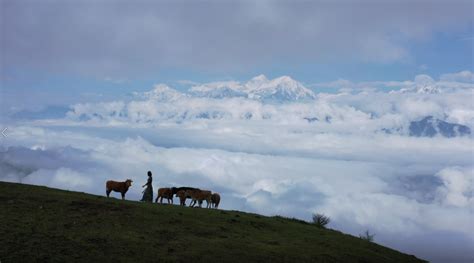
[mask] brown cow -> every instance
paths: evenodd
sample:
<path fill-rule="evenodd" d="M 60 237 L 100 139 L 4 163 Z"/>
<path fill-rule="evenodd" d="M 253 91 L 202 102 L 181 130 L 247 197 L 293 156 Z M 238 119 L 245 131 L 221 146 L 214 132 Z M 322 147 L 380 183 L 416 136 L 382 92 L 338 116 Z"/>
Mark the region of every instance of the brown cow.
<path fill-rule="evenodd" d="M 110 180 L 106 182 L 106 194 L 108 198 L 111 192 L 111 191 L 118 192 L 120 192 L 123 200 L 125 199 L 125 194 L 128 190 L 130 186 L 131 186 L 133 181 L 129 179 L 128 179 L 124 182 L 119 182 Z"/>
<path fill-rule="evenodd" d="M 187 187 L 172 187 L 171 189 L 174 196 L 175 193 L 176 195 L 178 191 L 182 190 L 186 191 L 187 190 L 200 190 L 199 188 Z M 190 196 L 187 197 L 190 198 Z"/>
<path fill-rule="evenodd" d="M 211 197 L 211 203 L 214 208 L 218 208 L 220 201 L 221 198 L 220 197 L 219 193 L 213 193 Z"/>
<path fill-rule="evenodd" d="M 158 190 L 158 194 L 156 199 L 155 200 L 156 204 L 157 203 L 159 198 L 161 198 L 160 200 L 160 204 L 162 204 L 163 198 L 165 198 L 169 201 L 168 202 L 169 205 L 171 199 L 171 205 L 173 202 L 173 194 L 171 188 L 159 188 Z"/>
<path fill-rule="evenodd" d="M 207 204 L 207 208 L 209 208 L 211 204 L 211 198 L 212 194 L 211 191 L 201 190 L 186 190 L 186 195 L 187 195 L 191 196 L 192 202 L 191 200 L 190 207 L 194 207 L 197 201 L 199 203 L 199 207 L 201 207 L 204 200 L 206 200 Z"/>
<path fill-rule="evenodd" d="M 180 205 L 185 206 L 185 202 L 187 198 L 186 192 L 185 190 L 181 190 L 177 192 L 176 195 L 179 199 L 180 201 Z"/>
<path fill-rule="evenodd" d="M 191 196 L 185 192 L 188 190 L 200 190 L 199 188 L 187 187 L 172 187 L 171 190 L 172 190 L 172 194 L 179 198 L 180 198 L 180 204 L 182 205 L 184 204 L 185 206 L 185 202 L 187 198 L 191 198 Z M 180 195 L 182 196 L 178 196 L 178 192 L 179 192 L 182 191 L 184 192 L 181 194 Z M 184 203 L 181 203 L 182 202 Z"/>

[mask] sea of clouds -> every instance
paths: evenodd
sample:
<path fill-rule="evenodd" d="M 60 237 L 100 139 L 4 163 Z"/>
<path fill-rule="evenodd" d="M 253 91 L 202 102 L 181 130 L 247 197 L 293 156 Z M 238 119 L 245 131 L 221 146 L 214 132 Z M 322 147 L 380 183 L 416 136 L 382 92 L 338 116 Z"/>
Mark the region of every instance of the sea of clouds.
<path fill-rule="evenodd" d="M 438 81 L 424 75 L 405 82 L 355 83 L 345 81 L 343 88 L 333 93 L 317 93 L 314 100 L 293 102 L 268 102 L 244 97 L 210 98 L 177 91 L 165 85 L 158 85 L 149 92 L 136 94 L 128 100 L 76 104 L 60 119 L 12 120 L 6 137 L 0 148 L 0 180 L 42 185 L 103 195 L 105 181 L 109 179 L 122 180 L 129 178 L 135 182 L 126 198 L 138 201 L 148 169 L 154 173 L 154 187 L 193 186 L 222 193 L 222 208 L 255 212 L 267 215 L 280 215 L 310 220 L 312 213 L 322 213 L 331 217 L 330 227 L 355 235 L 368 229 L 375 234 L 376 242 L 437 262 L 472 262 L 474 247 L 473 217 L 474 141 L 472 136 L 446 137 L 410 137 L 407 130 L 409 122 L 430 116 L 474 128 L 474 114 L 472 72 L 442 75 Z M 333 83 L 319 84 L 329 86 Z"/>

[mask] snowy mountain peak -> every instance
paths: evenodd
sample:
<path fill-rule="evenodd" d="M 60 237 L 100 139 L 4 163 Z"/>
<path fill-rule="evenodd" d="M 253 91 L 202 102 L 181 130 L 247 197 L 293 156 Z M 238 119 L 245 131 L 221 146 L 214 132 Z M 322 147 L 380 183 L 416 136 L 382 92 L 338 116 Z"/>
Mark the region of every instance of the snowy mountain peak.
<path fill-rule="evenodd" d="M 288 76 L 282 76 L 272 80 L 261 83 L 261 85 L 251 90 L 252 97 L 264 100 L 279 101 L 285 101 L 306 100 L 315 98 L 315 94 L 311 90 L 307 89 L 304 85 Z"/>
<path fill-rule="evenodd" d="M 248 82 L 264 82 L 268 81 L 267 77 L 263 74 L 261 74 L 259 75 L 254 77 Z"/>
<path fill-rule="evenodd" d="M 212 90 L 225 88 L 229 89 L 238 90 L 242 88 L 241 84 L 239 82 L 235 81 L 222 81 L 220 82 L 215 82 L 207 83 L 191 87 L 190 92 L 201 92 L 212 91 Z"/>
<path fill-rule="evenodd" d="M 282 76 L 277 78 L 276 78 L 271 81 L 271 86 L 273 86 L 281 89 L 294 90 L 298 90 L 298 89 L 304 92 L 310 91 L 304 87 L 301 83 L 295 80 L 288 76 Z"/>
<path fill-rule="evenodd" d="M 427 75 L 422 74 L 416 76 L 413 82 L 407 82 L 408 87 L 400 89 L 399 91 L 391 91 L 390 93 L 394 94 L 399 93 L 410 93 L 431 94 L 435 94 L 442 93 L 443 91 L 443 87 L 439 85 L 439 83 L 434 80 L 434 79 Z"/>
<path fill-rule="evenodd" d="M 440 88 L 434 85 L 432 86 L 424 86 L 418 87 L 416 91 L 417 93 L 432 94 L 436 94 L 441 92 Z"/>
<path fill-rule="evenodd" d="M 440 89 L 436 84 L 436 83 L 430 76 L 426 75 L 416 75 L 414 83 L 415 83 L 414 87 L 417 93 L 422 93 L 431 94 L 440 93 Z"/>
<path fill-rule="evenodd" d="M 297 81 L 293 79 L 289 76 L 285 76 L 287 75 L 283 76 L 273 79 L 275 80 L 273 81 L 286 82 L 297 82 Z"/>
<path fill-rule="evenodd" d="M 230 81 L 214 82 L 197 85 L 190 88 L 188 94 L 184 94 L 171 88 L 164 84 L 156 85 L 153 90 L 140 94 L 143 97 L 155 100 L 174 100 L 184 96 L 189 96 L 213 98 L 217 99 L 233 97 L 241 97 L 271 102 L 288 102 L 295 101 L 310 100 L 316 98 L 315 94 L 301 83 L 288 76 L 283 76 L 270 80 L 264 75 L 259 75 L 242 84 L 237 81 Z"/>
<path fill-rule="evenodd" d="M 244 89 L 245 89 L 247 93 L 257 89 L 263 85 L 264 85 L 269 82 L 269 81 L 265 75 L 261 74 L 253 78 L 244 84 Z"/>
<path fill-rule="evenodd" d="M 218 98 L 231 97 L 247 97 L 246 93 L 242 91 L 243 87 L 239 82 L 233 81 L 227 81 L 223 82 L 215 82 L 194 86 L 189 90 L 192 95 L 200 97 Z"/>
<path fill-rule="evenodd" d="M 165 84 L 158 84 L 154 86 L 154 88 L 150 91 L 138 94 L 141 97 L 152 100 L 165 101 L 172 100 L 176 100 L 186 95 L 182 93 L 172 88 L 171 88 Z"/>

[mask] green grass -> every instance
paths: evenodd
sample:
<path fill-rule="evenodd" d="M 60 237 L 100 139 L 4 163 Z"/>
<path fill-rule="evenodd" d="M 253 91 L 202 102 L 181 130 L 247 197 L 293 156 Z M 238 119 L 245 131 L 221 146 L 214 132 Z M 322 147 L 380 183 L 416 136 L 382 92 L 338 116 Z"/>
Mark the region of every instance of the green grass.
<path fill-rule="evenodd" d="M 182 262 L 297 262 L 422 262 L 415 257 L 333 230 L 321 229 L 303 221 L 278 217 L 268 217 L 242 212 L 182 207 L 171 205 L 148 204 L 80 193 L 35 186 L 0 182 L 0 259 L 1 263 L 14 262 L 112 262 L 158 261 L 163 262 L 175 261 Z"/>

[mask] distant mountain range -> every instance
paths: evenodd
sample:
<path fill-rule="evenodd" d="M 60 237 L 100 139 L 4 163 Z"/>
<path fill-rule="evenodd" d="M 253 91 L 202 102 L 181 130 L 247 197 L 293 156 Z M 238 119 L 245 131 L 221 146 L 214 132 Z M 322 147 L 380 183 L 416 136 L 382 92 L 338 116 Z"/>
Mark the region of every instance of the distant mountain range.
<path fill-rule="evenodd" d="M 339 118 L 333 118 L 330 113 L 319 112 L 306 115 L 304 110 L 300 111 L 286 103 L 297 102 L 311 102 L 305 106 L 317 103 L 315 93 L 299 82 L 287 76 L 270 79 L 263 75 L 259 75 L 246 82 L 230 81 L 207 83 L 193 86 L 185 93 L 172 88 L 165 84 L 155 85 L 153 89 L 147 92 L 133 93 L 133 97 L 126 101 L 117 101 L 108 103 L 90 104 L 83 104 L 68 106 L 51 106 L 35 111 L 24 110 L 13 113 L 8 117 L 17 120 L 59 119 L 67 117 L 81 121 L 105 121 L 109 120 L 130 121 L 137 123 L 151 123 L 161 120 L 173 120 L 179 123 L 187 120 L 200 119 L 253 120 L 279 118 L 279 108 L 285 116 L 292 113 L 298 115 L 290 117 L 300 118 L 308 123 L 316 125 L 324 123 L 331 124 Z M 448 138 L 471 135 L 470 127 L 460 124 L 450 122 L 430 116 L 426 116 L 419 120 L 413 120 L 404 125 L 399 124 L 395 127 L 375 128 L 379 131 L 389 134 L 397 134 L 418 137 L 427 137 L 442 136 Z M 433 79 L 425 75 L 420 75 L 415 78 L 413 86 L 398 91 L 395 93 L 420 93 L 429 94 L 444 93 Z M 272 105 L 267 108 L 255 105 L 255 101 L 274 104 L 286 104 L 281 106 Z M 232 98 L 229 100 L 220 100 L 220 99 Z M 211 98 L 211 100 L 201 99 L 202 98 Z"/>
<path fill-rule="evenodd" d="M 195 86 L 190 89 L 190 94 L 200 97 L 216 98 L 235 97 L 243 97 L 269 102 L 305 101 L 317 98 L 313 91 L 307 89 L 304 85 L 288 76 L 284 76 L 270 80 L 263 75 L 259 75 L 244 83 L 234 81 L 209 83 Z"/>

